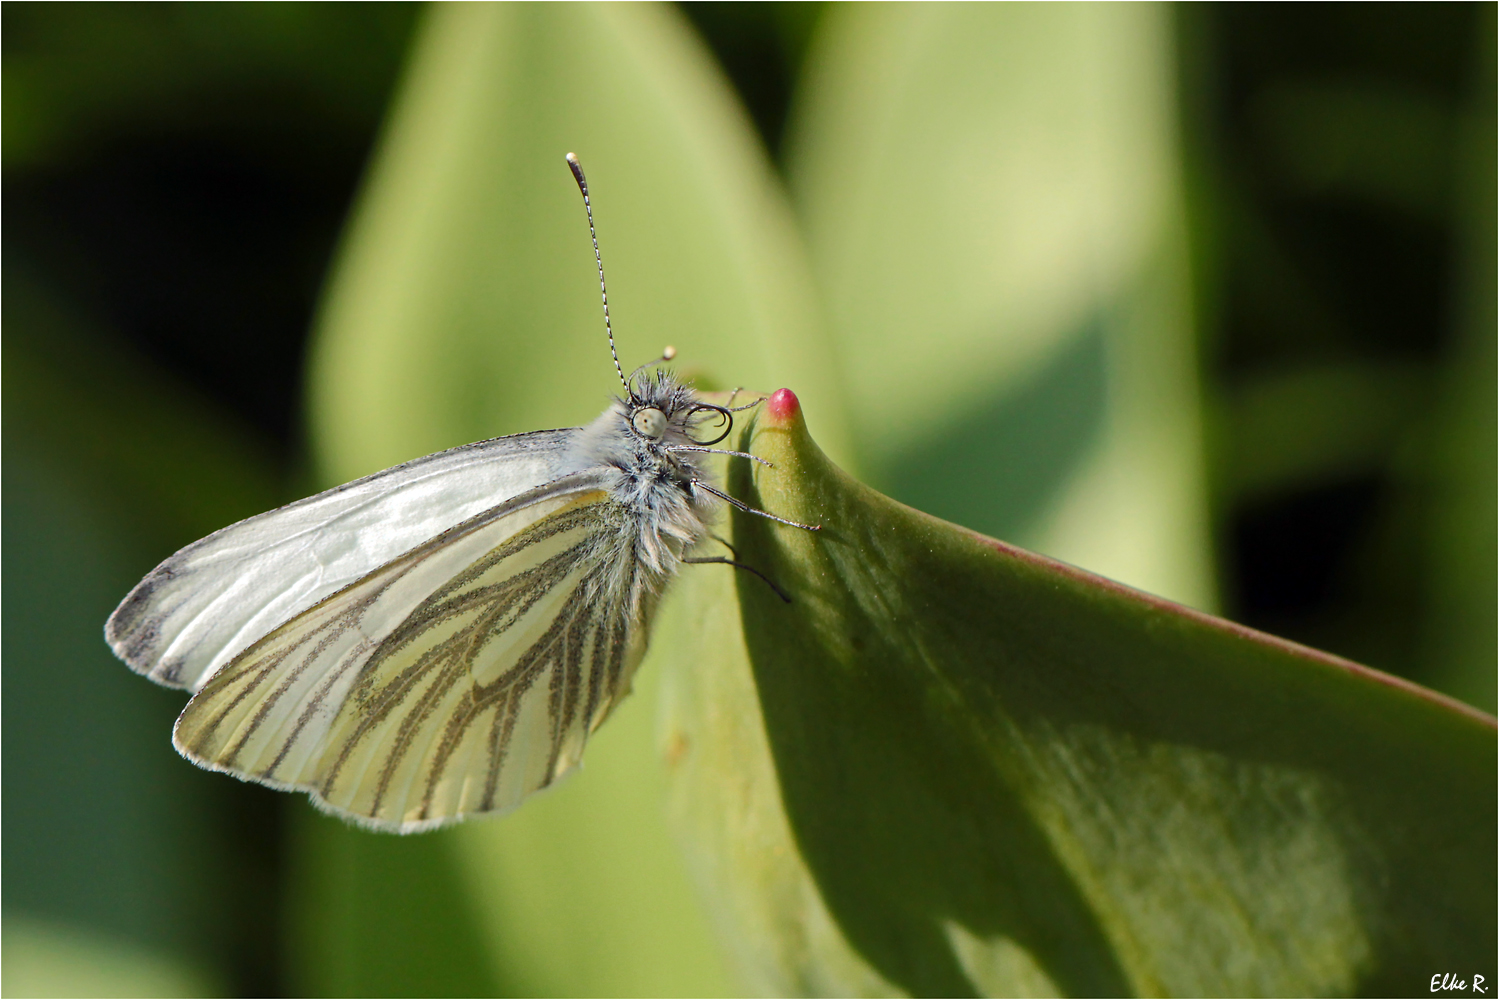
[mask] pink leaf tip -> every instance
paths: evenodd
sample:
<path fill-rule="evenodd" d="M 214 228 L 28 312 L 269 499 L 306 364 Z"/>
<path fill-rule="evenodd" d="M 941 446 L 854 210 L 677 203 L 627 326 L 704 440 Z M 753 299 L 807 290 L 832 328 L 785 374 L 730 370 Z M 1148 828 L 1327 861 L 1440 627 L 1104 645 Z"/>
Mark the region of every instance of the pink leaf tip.
<path fill-rule="evenodd" d="M 771 394 L 766 403 L 767 414 L 774 419 L 783 421 L 794 419 L 799 416 L 800 410 L 799 400 L 791 390 L 786 388 L 782 388 Z"/>

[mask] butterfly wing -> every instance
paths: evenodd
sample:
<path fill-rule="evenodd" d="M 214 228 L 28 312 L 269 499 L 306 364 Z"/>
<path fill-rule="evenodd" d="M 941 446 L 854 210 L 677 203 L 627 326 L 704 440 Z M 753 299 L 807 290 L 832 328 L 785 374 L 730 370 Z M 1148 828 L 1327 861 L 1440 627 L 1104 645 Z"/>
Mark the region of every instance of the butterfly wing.
<path fill-rule="evenodd" d="M 364 575 L 460 522 L 556 477 L 574 430 L 558 430 L 496 438 L 427 456 L 226 527 L 169 557 L 129 593 L 106 624 L 106 641 L 135 670 L 165 685 L 197 691 L 212 674 L 253 641 Z"/>
<path fill-rule="evenodd" d="M 573 767 L 586 739 L 624 692 L 644 650 L 649 585 L 642 587 L 625 512 L 593 475 L 574 476 L 516 499 L 393 561 L 266 635 L 213 676 L 185 709 L 174 732 L 177 748 L 200 764 L 280 787 L 309 791 L 321 807 L 372 827 L 409 833 L 473 814 L 508 810 Z"/>

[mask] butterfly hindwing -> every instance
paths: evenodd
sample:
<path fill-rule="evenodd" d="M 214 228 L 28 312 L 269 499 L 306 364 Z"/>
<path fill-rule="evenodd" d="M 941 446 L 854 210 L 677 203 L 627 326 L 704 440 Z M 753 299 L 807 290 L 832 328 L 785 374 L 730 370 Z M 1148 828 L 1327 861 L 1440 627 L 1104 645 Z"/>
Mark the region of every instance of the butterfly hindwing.
<path fill-rule="evenodd" d="M 381 829 L 416 830 L 471 814 L 508 810 L 573 767 L 588 736 L 624 692 L 642 653 L 651 586 L 629 548 L 635 540 L 625 512 L 596 481 L 581 476 L 520 497 L 392 561 L 271 632 L 216 673 L 183 712 L 174 735 L 180 750 L 198 762 L 280 787 L 308 790 L 326 808 Z"/>

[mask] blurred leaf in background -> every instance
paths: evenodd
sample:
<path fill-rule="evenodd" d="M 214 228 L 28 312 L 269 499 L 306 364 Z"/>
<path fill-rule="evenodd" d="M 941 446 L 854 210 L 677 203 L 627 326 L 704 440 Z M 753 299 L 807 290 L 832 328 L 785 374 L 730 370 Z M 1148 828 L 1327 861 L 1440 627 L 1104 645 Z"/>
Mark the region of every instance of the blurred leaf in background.
<path fill-rule="evenodd" d="M 1149 6 L 886 5 L 830 9 L 809 56 L 789 140 L 788 168 L 849 388 L 860 453 L 877 485 L 918 508 L 1197 606 L 1213 605 L 1182 198 L 1177 166 L 1169 9 Z"/>
<path fill-rule="evenodd" d="M 90 991 L 89 954 L 145 995 L 164 990 L 186 995 L 232 989 L 232 980 L 274 977 L 276 941 L 257 925 L 275 926 L 275 827 L 253 811 L 268 801 L 184 768 L 166 751 L 180 696 L 140 685 L 99 642 L 98 622 L 161 552 L 274 501 L 279 489 L 264 451 L 242 427 L 57 304 L 11 259 L 6 266 L 4 569 L 7 586 L 4 645 L 6 831 L 4 893 L 6 989 L 43 996 Z M 205 938 L 198 928 L 219 924 L 225 933 Z M 224 897 L 239 901 L 226 915 L 220 911 Z M 22 970 L 25 986 L 10 981 L 11 970 Z"/>
<path fill-rule="evenodd" d="M 1427 682 L 1492 712 L 1496 702 L 1495 639 L 1499 592 L 1495 578 L 1496 531 L 1495 509 L 1499 504 L 1494 461 L 1499 445 L 1499 409 L 1495 395 L 1496 302 L 1495 193 L 1495 59 L 1493 9 L 1487 22 L 1481 20 L 1471 99 L 1458 123 L 1454 208 L 1455 278 L 1453 285 L 1453 340 L 1438 375 L 1436 415 L 1433 421 L 1432 478 L 1436 493 L 1427 542 L 1427 590 L 1423 606 Z"/>
<path fill-rule="evenodd" d="M 1494 441 L 1493 312 L 1493 211 L 1494 31 L 1491 5 L 1182 7 L 1185 108 L 1204 334 L 1205 373 L 1216 431 L 1210 448 L 1226 607 L 1235 619 L 1428 683 L 1492 712 L 1495 707 Z"/>
<path fill-rule="evenodd" d="M 124 4 L 65 4 L 7 9 L 4 14 L 4 151 L 7 253 L 24 255 L 66 298 L 137 344 L 149 359 L 188 379 L 289 449 L 299 431 L 301 348 L 331 250 L 398 70 L 416 8 L 407 4 Z"/>
<path fill-rule="evenodd" d="M 1453 329 L 1437 378 L 1429 473 L 1434 492 L 1424 559 L 1423 652 L 1426 682 L 1493 712 L 1496 704 L 1495 638 L 1499 591 L 1494 570 L 1499 551 L 1494 512 L 1499 505 L 1494 459 L 1499 447 L 1499 403 L 1496 398 L 1496 274 L 1499 269 L 1495 224 L 1496 135 L 1494 9 L 1480 8 L 1467 96 L 1458 114 L 1454 144 L 1451 214 L 1454 272 L 1448 291 Z"/>
<path fill-rule="evenodd" d="M 301 343 L 325 264 L 401 57 L 413 7 L 398 5 L 60 5 L 4 8 L 4 578 L 4 990 L 15 995 L 274 995 L 286 989 L 281 946 L 282 796 L 196 772 L 170 750 L 170 727 L 183 698 L 133 678 L 101 643 L 100 621 L 137 580 L 170 551 L 225 524 L 286 500 L 296 454 Z"/>

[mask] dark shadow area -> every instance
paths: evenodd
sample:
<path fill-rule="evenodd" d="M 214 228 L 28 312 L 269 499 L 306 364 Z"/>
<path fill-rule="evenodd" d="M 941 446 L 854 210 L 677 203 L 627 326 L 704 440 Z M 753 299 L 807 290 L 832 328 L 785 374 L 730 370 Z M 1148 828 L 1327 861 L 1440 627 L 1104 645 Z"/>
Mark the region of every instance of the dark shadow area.
<path fill-rule="evenodd" d="M 1381 483 L 1368 479 L 1333 485 L 1242 510 L 1235 528 L 1234 549 L 1238 555 L 1236 604 L 1246 623 L 1277 634 L 1285 634 L 1272 624 L 1284 621 L 1294 626 L 1296 615 L 1329 605 L 1343 582 L 1337 577 L 1369 526 Z"/>
<path fill-rule="evenodd" d="M 99 151 L 85 161 L 7 183 L 6 244 L 24 248 L 37 269 L 56 277 L 59 292 L 122 334 L 153 361 L 208 393 L 260 429 L 289 453 L 294 449 L 301 404 L 301 357 L 312 311 L 352 189 L 362 151 L 355 152 L 345 177 L 309 177 L 302 171 L 247 159 L 243 150 L 209 137 L 179 134 L 131 137 Z"/>

